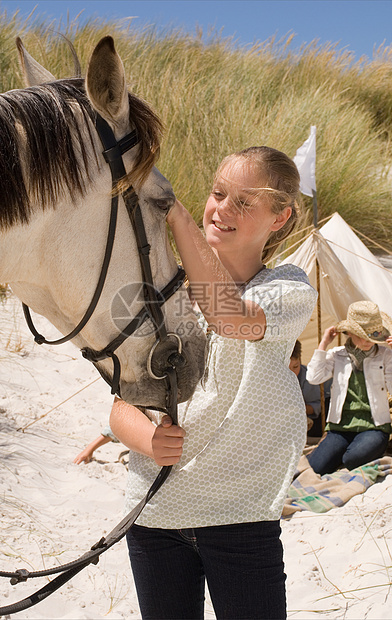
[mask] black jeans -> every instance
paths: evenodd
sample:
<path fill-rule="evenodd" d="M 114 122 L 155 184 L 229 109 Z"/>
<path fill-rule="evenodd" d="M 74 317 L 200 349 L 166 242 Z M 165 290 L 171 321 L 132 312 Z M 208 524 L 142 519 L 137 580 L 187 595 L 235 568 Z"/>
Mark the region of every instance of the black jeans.
<path fill-rule="evenodd" d="M 166 620 L 189 620 L 204 618 L 204 592 L 206 579 L 217 619 L 249 620 L 286 619 L 285 577 L 279 520 L 189 529 L 171 530 L 148 528 L 135 525 L 127 532 L 128 547 L 141 611 L 143 619 Z"/>

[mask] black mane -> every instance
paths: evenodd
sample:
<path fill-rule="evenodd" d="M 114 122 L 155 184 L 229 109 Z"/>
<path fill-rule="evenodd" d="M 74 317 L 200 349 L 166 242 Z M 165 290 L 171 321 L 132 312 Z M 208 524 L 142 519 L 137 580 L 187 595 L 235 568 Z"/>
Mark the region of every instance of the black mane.
<path fill-rule="evenodd" d="M 9 227 L 18 222 L 28 223 L 33 205 L 39 204 L 44 209 L 55 204 L 61 195 L 68 192 L 73 201 L 77 195 L 84 194 L 89 177 L 88 150 L 94 147 L 90 120 L 94 121 L 95 114 L 85 94 L 84 81 L 80 79 L 70 79 L 13 91 L 0 95 L 0 228 Z M 75 105 L 80 110 L 84 118 L 90 144 L 85 144 L 86 138 L 82 138 L 80 126 L 75 114 Z M 97 155 L 93 149 L 96 163 L 98 163 Z"/>

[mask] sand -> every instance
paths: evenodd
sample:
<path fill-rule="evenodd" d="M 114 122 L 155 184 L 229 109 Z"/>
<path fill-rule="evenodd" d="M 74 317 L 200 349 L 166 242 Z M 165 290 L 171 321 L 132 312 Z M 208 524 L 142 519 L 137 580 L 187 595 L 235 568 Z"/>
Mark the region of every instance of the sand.
<path fill-rule="evenodd" d="M 122 517 L 127 468 L 120 457 L 124 446 L 111 443 L 99 449 L 90 464 L 74 465 L 73 458 L 105 427 L 113 398 L 107 385 L 70 342 L 59 347 L 35 345 L 25 325 L 19 302 L 11 296 L 0 307 L 1 328 L 0 341 L 0 481 L 2 526 L 0 532 L 0 570 L 11 571 L 17 568 L 39 570 L 75 559 L 111 530 Z M 288 617 L 297 619 L 318 618 L 374 619 L 391 618 L 392 550 L 392 475 L 345 504 L 323 515 L 297 513 L 289 520 L 282 522 L 288 593 Z M 122 541 L 101 556 L 98 566 L 89 566 L 49 598 L 30 609 L 13 615 L 12 618 L 67 619 L 141 618 L 125 545 Z M 11 587 L 8 579 L 0 578 L 0 606 L 9 604 L 26 596 L 46 583 L 45 577 Z M 37 317 L 37 326 L 49 337 L 56 337 L 56 332 L 44 319 Z M 215 618 L 207 595 L 205 618 Z"/>

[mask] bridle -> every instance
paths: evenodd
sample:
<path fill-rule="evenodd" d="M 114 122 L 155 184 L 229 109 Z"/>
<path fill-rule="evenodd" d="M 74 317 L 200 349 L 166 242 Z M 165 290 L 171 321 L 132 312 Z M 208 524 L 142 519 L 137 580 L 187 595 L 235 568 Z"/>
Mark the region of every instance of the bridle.
<path fill-rule="evenodd" d="M 111 381 L 104 377 L 111 386 L 112 393 L 121 396 L 120 389 L 121 365 L 115 350 L 149 318 L 152 322 L 156 339 L 149 356 L 146 369 L 154 379 L 166 381 L 166 412 L 171 416 L 173 423 L 177 424 L 177 376 L 176 369 L 184 365 L 185 361 L 181 353 L 182 345 L 179 335 L 167 331 L 161 307 L 178 289 L 183 283 L 185 274 L 182 268 L 178 268 L 177 273 L 161 291 L 157 291 L 154 286 L 149 255 L 150 251 L 138 198 L 135 189 L 131 186 L 121 193 L 132 225 L 138 249 L 142 275 L 145 303 L 143 307 L 121 332 L 104 349 L 97 351 L 86 347 L 81 350 L 83 357 L 95 364 L 99 361 L 110 357 L 113 361 L 113 377 Z M 64 565 L 42 571 L 32 572 L 22 569 L 11 572 L 0 571 L 0 577 L 9 577 L 12 585 L 31 578 L 60 574 L 45 586 L 28 597 L 13 604 L 0 608 L 0 615 L 12 614 L 28 608 L 43 600 L 91 563 L 97 564 L 100 555 L 124 537 L 147 503 L 152 498 L 168 477 L 173 466 L 163 466 L 144 498 L 106 537 L 102 537 L 92 548 L 78 559 Z M 118 182 L 126 173 L 122 157 L 124 153 L 136 146 L 140 139 L 135 129 L 117 142 L 110 125 L 98 114 L 96 120 L 96 129 L 104 148 L 103 155 L 110 168 L 112 177 L 112 190 L 111 209 L 108 233 L 104 257 L 98 282 L 91 301 L 83 317 L 75 328 L 67 335 L 57 340 L 49 341 L 35 329 L 28 306 L 23 303 L 23 309 L 27 323 L 38 344 L 58 345 L 67 342 L 79 334 L 91 317 L 98 303 L 105 283 L 114 243 L 118 209 L 118 194 L 116 190 Z M 158 375 L 152 369 L 152 359 L 162 344 L 174 338 L 177 350 L 169 354 L 166 366 L 162 375 Z"/>
<path fill-rule="evenodd" d="M 141 267 L 145 305 L 120 333 L 105 347 L 99 351 L 86 347 L 81 350 L 83 356 L 94 364 L 110 357 L 113 362 L 113 377 L 111 381 L 104 377 L 110 384 L 112 393 L 120 395 L 121 364 L 115 352 L 121 344 L 149 319 L 152 321 L 156 338 L 147 366 L 150 375 L 155 379 L 166 379 L 165 375 L 159 376 L 152 371 L 151 362 L 152 355 L 159 344 L 170 338 L 175 338 L 178 351 L 171 354 L 168 359 L 168 369 L 183 366 L 184 360 L 181 355 L 182 345 L 180 338 L 175 333 L 167 332 L 161 307 L 184 283 L 185 271 L 181 267 L 161 292 L 154 288 L 150 259 L 150 246 L 148 242 L 137 194 L 132 186 L 121 193 L 133 228 Z M 101 116 L 97 115 L 96 122 L 96 129 L 104 148 L 103 155 L 110 168 L 112 176 L 112 199 L 108 233 L 104 257 L 98 282 L 91 301 L 84 315 L 76 327 L 67 335 L 57 340 L 49 341 L 37 331 L 33 323 L 30 310 L 26 304 L 22 305 L 27 324 L 37 344 L 60 345 L 72 339 L 81 332 L 91 317 L 98 303 L 105 283 L 114 244 L 118 210 L 118 194 L 116 190 L 117 183 L 126 175 L 122 155 L 140 142 L 136 129 L 117 142 L 113 132 L 108 124 Z M 168 392 L 174 388 L 168 379 Z"/>

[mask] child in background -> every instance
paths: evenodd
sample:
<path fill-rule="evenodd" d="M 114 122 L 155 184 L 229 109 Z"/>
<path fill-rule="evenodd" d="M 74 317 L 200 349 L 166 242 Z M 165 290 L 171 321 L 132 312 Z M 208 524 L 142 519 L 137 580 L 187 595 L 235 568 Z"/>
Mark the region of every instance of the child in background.
<path fill-rule="evenodd" d="M 209 345 L 206 371 L 192 398 L 179 407 L 179 426 L 173 425 L 169 416 L 146 411 L 148 415 L 116 398 L 110 418 L 112 431 L 130 450 L 127 510 L 131 509 L 143 498 L 162 465 L 175 465 L 169 477 L 146 507 L 126 535 L 142 618 L 175 619 L 204 618 L 204 588 L 207 581 L 216 617 L 229 619 L 282 619 L 286 617 L 285 579 L 279 520 L 285 498 L 306 439 L 306 421 L 304 403 L 298 382 L 288 366 L 295 340 L 309 321 L 317 296 L 304 271 L 290 264 L 267 270 L 264 264 L 295 227 L 298 220 L 299 174 L 293 161 L 283 153 L 268 147 L 253 147 L 226 157 L 218 168 L 204 214 L 205 238 L 185 207 L 177 201 L 167 216 L 190 286 L 190 294 L 203 313 Z"/>
<path fill-rule="evenodd" d="M 110 442 L 119 443 L 118 439 L 114 436 L 108 424 L 103 430 L 100 436 L 95 439 L 79 454 L 75 458 L 73 462 L 76 464 L 85 463 L 89 463 L 93 456 L 94 451 L 100 447 Z"/>
<path fill-rule="evenodd" d="M 326 436 L 308 457 L 308 461 L 315 472 L 321 475 L 334 472 L 342 465 L 350 470 L 382 456 L 387 447 L 391 430 L 391 421 L 387 391 L 392 392 L 392 339 L 392 318 L 381 312 L 376 304 L 370 301 L 360 301 L 349 305 L 347 319 L 327 329 L 308 366 L 306 379 L 313 384 L 318 384 L 333 377 L 330 405 L 327 419 Z M 348 335 L 345 345 L 327 351 L 327 347 L 332 343 L 339 331 Z"/>
<path fill-rule="evenodd" d="M 301 359 L 302 347 L 301 342 L 297 340 L 291 355 L 289 367 L 297 377 L 300 385 L 304 400 L 306 409 L 308 431 L 314 426 L 314 422 L 319 419 L 321 410 L 320 389 L 318 385 L 311 385 L 306 379 L 306 366 L 301 364 Z"/>

